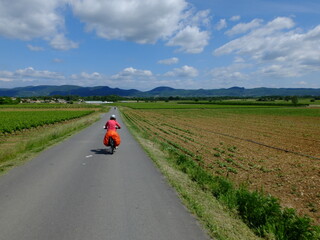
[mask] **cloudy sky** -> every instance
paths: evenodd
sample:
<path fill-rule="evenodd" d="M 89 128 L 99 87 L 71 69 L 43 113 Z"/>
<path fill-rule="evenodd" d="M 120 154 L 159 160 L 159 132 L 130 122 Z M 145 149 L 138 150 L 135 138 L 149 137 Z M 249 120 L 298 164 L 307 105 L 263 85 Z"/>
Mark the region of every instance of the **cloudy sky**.
<path fill-rule="evenodd" d="M 58 85 L 105 86 L 129 89 L 149 90 L 159 86 L 190 89 L 204 89 L 227 88 L 235 86 L 250 88 L 259 87 L 320 88 L 320 0 L 126 0 L 0 0 L 0 88 L 9 88 L 36 85 Z"/>

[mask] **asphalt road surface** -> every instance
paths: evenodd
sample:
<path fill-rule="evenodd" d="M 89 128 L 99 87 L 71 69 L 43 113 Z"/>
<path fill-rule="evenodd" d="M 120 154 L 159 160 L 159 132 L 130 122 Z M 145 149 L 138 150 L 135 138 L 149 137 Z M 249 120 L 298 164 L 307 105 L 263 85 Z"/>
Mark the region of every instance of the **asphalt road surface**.
<path fill-rule="evenodd" d="M 118 119 L 122 127 L 119 131 L 123 142 L 114 155 L 108 154 L 107 149 L 102 142 L 105 131 L 103 125 L 112 113 L 119 116 L 117 110 L 112 109 L 103 119 L 75 135 L 43 152 L 36 158 L 0 177 L 0 240 L 105 240 L 159 240 L 194 240 L 209 239 L 195 219 L 180 202 L 175 191 L 170 188 L 163 177 L 132 136 L 119 118 Z"/>

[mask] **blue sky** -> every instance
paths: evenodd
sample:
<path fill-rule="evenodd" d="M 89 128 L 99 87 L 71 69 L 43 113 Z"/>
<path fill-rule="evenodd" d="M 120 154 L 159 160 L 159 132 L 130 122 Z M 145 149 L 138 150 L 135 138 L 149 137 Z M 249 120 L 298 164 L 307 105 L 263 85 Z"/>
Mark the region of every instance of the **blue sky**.
<path fill-rule="evenodd" d="M 262 87 L 289 88 L 320 88 L 320 1 L 316 0 L 160 0 L 52 0 L 48 1 L 38 0 L 0 0 L 0 88 L 9 88 L 36 85 L 58 85 L 105 86 L 129 89 L 149 90 L 159 86 L 190 89 L 207 89 L 226 88 L 237 86 L 248 88 Z"/>

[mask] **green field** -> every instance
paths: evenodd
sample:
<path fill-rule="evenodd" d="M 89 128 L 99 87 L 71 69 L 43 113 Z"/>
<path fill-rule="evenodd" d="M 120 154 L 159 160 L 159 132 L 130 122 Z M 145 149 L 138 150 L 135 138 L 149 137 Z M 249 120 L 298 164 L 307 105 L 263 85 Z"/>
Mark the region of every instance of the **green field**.
<path fill-rule="evenodd" d="M 190 109 L 208 109 L 217 110 L 217 113 L 221 114 L 226 113 L 244 114 L 265 115 L 291 116 L 307 116 L 320 117 L 320 108 L 295 107 L 289 104 L 282 103 L 284 104 L 271 105 L 267 103 L 255 104 L 252 103 L 248 105 L 237 104 L 237 105 L 231 103 L 229 104 L 212 104 L 208 102 L 197 103 L 179 102 L 173 101 L 171 102 L 148 102 L 126 103 L 117 103 L 116 105 L 120 106 L 127 107 L 134 109 L 169 109 L 167 110 L 173 109 L 177 110 Z"/>
<path fill-rule="evenodd" d="M 15 109 L 39 109 L 48 108 L 52 109 L 59 108 L 57 109 L 64 108 L 99 108 L 102 106 L 91 104 L 63 104 L 55 103 L 51 104 L 45 103 L 35 103 L 29 104 L 31 103 L 26 103 L 24 104 L 20 104 L 2 105 L 0 103 L 0 109 L 14 108 Z"/>
<path fill-rule="evenodd" d="M 13 167 L 23 163 L 34 156 L 39 152 L 51 145 L 56 143 L 93 123 L 100 118 L 101 112 L 109 110 L 109 107 L 105 106 L 74 104 L 19 104 L 15 105 L 0 105 L 0 175 Z"/>
<path fill-rule="evenodd" d="M 185 102 L 180 102 L 174 101 L 176 102 L 148 102 L 126 103 L 118 103 L 115 105 L 129 107 L 135 109 L 215 109 L 236 108 L 259 108 L 280 107 L 285 107 L 292 106 L 292 104 L 279 104 L 275 105 L 265 104 L 246 104 L 248 105 L 240 104 L 234 104 L 230 103 L 226 104 L 227 103 L 219 104 L 215 104 L 207 102 L 191 102 L 193 101 Z"/>
<path fill-rule="evenodd" d="M 95 111 L 90 110 L 80 111 L 72 111 L 62 110 L 60 111 L 0 111 L 0 120 L 1 118 L 0 127 L 0 134 L 9 133 L 13 133 L 13 132 L 36 127 L 48 124 L 51 124 L 68 120 L 81 117 L 89 114 Z"/>

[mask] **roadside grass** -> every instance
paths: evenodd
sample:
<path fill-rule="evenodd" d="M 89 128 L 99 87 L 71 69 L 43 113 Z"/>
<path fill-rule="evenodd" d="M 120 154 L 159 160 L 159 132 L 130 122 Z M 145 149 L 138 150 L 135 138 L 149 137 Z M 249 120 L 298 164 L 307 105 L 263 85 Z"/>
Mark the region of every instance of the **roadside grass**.
<path fill-rule="evenodd" d="M 320 228 L 312 225 L 311 220 L 307 217 L 301 217 L 296 214 L 295 210 L 287 208 L 283 209 L 277 199 L 260 191 L 250 192 L 244 185 L 239 188 L 235 188 L 234 184 L 224 177 L 215 176 L 208 173 L 189 156 L 172 143 L 163 141 L 151 136 L 143 129 L 137 128 L 130 118 L 124 118 L 128 126 L 170 182 L 176 189 L 183 201 L 192 213 L 196 214 L 208 231 L 211 237 L 219 239 L 252 239 L 241 231 L 249 232 L 248 227 L 257 235 L 265 239 L 277 239 L 281 240 L 302 239 L 308 239 L 313 240 L 320 239 Z M 219 209 L 224 213 L 223 218 L 219 213 Z M 235 221 L 237 222 L 237 227 L 233 226 Z M 231 224 L 233 231 L 229 228 Z"/>
<path fill-rule="evenodd" d="M 10 169 L 18 165 L 22 164 L 32 158 L 38 153 L 43 150 L 57 143 L 90 125 L 96 121 L 100 119 L 101 112 L 96 112 L 86 116 L 65 122 L 48 125 L 27 130 L 4 136 L 0 136 L 0 175 L 7 172 Z"/>

